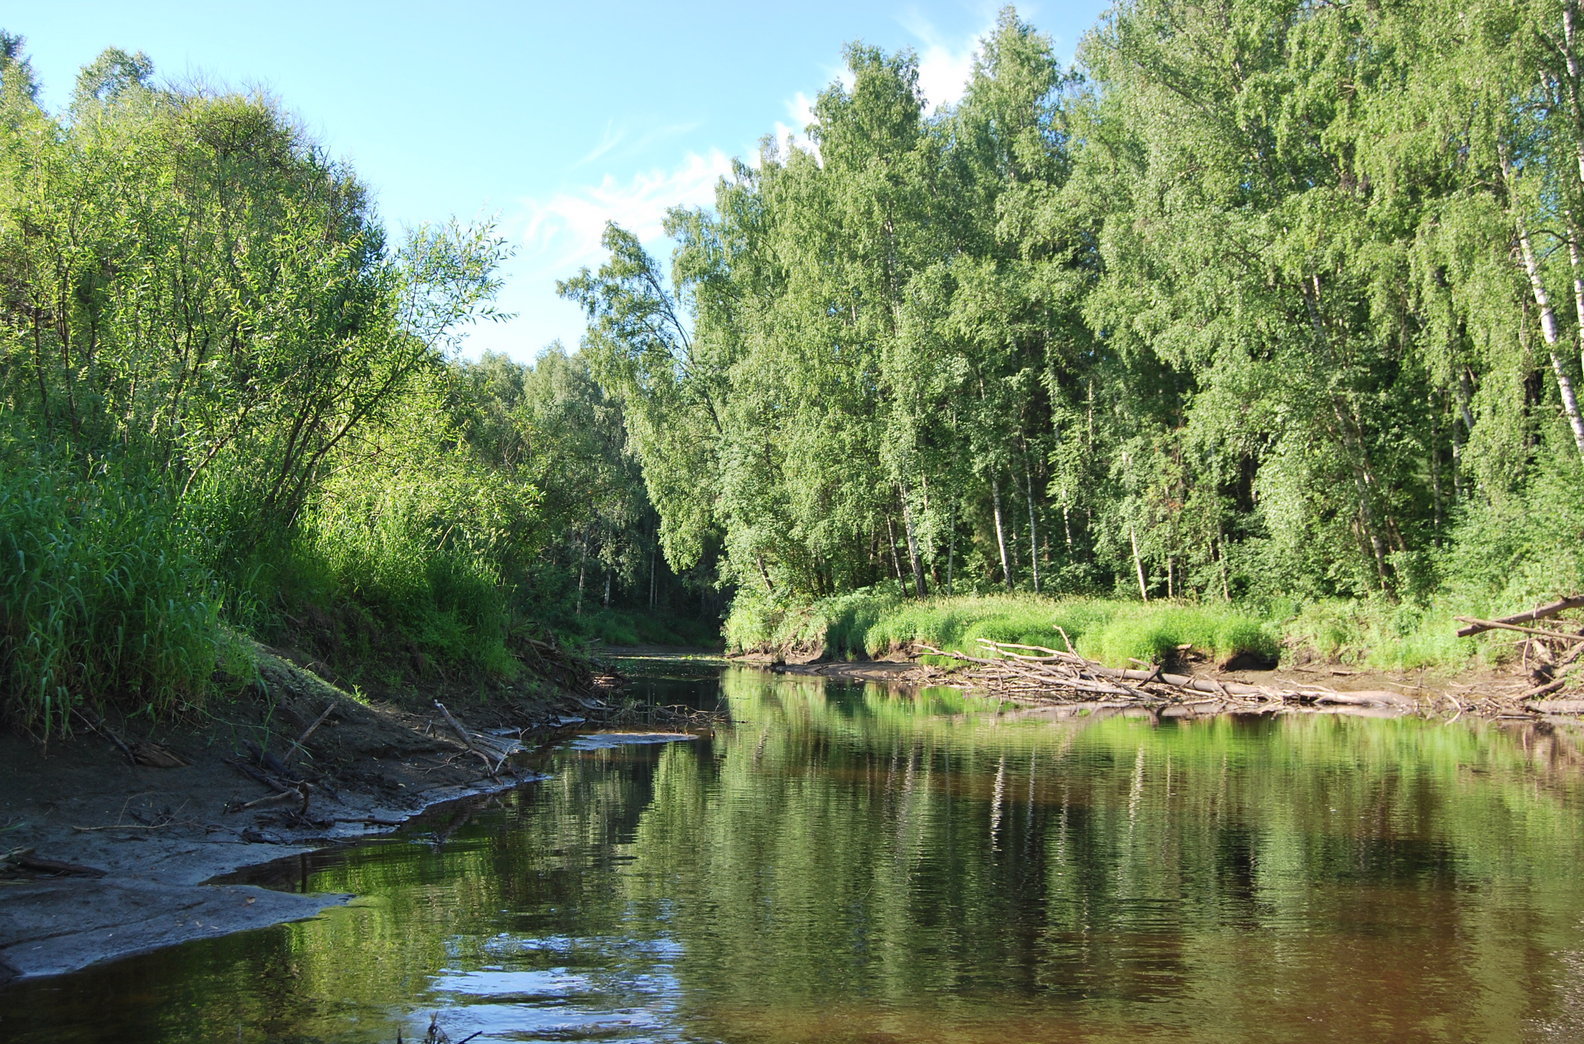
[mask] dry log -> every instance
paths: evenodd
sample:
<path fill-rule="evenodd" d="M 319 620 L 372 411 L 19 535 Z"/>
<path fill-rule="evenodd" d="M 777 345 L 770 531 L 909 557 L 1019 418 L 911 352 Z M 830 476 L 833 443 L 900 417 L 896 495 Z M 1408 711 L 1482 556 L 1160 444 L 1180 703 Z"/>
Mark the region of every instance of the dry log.
<path fill-rule="evenodd" d="M 1165 673 L 1158 668 L 1151 670 L 1108 668 L 1069 653 L 1038 647 L 999 643 L 979 638 L 980 644 L 997 651 L 1005 647 L 1032 651 L 1044 655 L 1034 656 L 1025 654 L 1016 658 L 1025 661 L 1030 660 L 1055 661 L 1071 664 L 1075 661 L 1082 666 L 1082 670 L 1097 677 L 1124 682 L 1135 682 L 1145 685 L 1158 683 L 1171 688 L 1219 696 L 1269 697 L 1270 690 L 1250 685 Z"/>
<path fill-rule="evenodd" d="M 481 758 L 489 774 L 493 777 L 498 777 L 500 768 L 518 745 L 506 746 L 496 744 L 481 736 L 466 729 L 458 722 L 441 701 L 434 699 L 433 704 L 437 708 L 448 725 L 467 749 Z"/>
<path fill-rule="evenodd" d="M 1359 690 L 1350 692 L 1334 692 L 1317 695 L 1314 702 L 1324 704 L 1371 707 L 1400 707 L 1405 708 L 1415 706 L 1417 702 L 1411 697 L 1390 690 Z"/>
<path fill-rule="evenodd" d="M 1561 699 L 1557 700 L 1536 700 L 1523 703 L 1525 709 L 1535 713 L 1548 714 L 1584 714 L 1584 700 L 1574 699 Z"/>
<path fill-rule="evenodd" d="M 1469 637 L 1500 625 L 1521 624 L 1551 617 L 1569 609 L 1584 607 L 1584 596 L 1575 595 L 1563 598 L 1555 602 L 1520 613 L 1490 621 L 1477 620 L 1463 617 L 1456 617 L 1460 621 L 1470 625 L 1460 629 L 1456 633 L 1458 637 Z"/>
<path fill-rule="evenodd" d="M 1017 643 L 1001 643 L 980 639 L 978 643 L 995 656 L 974 656 L 921 645 L 922 651 L 949 656 L 974 666 L 971 676 L 1000 694 L 1038 700 L 1087 699 L 1097 696 L 1129 698 L 1134 705 L 1160 709 L 1170 705 L 1217 703 L 1226 707 L 1262 708 L 1281 703 L 1314 703 L 1323 699 L 1362 706 L 1409 706 L 1415 701 L 1401 694 L 1376 692 L 1339 695 L 1332 690 L 1313 685 L 1284 690 L 1169 673 L 1158 667 L 1141 670 L 1108 668 L 1073 653 Z"/>
<path fill-rule="evenodd" d="M 1580 641 L 1581 635 L 1542 629 L 1532 628 L 1510 623 L 1504 620 L 1483 620 L 1476 618 L 1455 615 L 1454 619 L 1470 625 L 1457 631 L 1457 635 L 1463 637 L 1493 629 L 1507 630 L 1541 637 L 1566 643 L 1575 643 Z"/>
<path fill-rule="evenodd" d="M 1543 698 L 1559 691 L 1566 686 L 1567 679 L 1554 679 L 1534 687 L 1524 693 L 1522 698 L 1527 700 Z"/>
<path fill-rule="evenodd" d="M 161 744 L 151 741 L 140 741 L 132 744 L 130 752 L 134 764 L 153 767 L 168 768 L 186 767 L 191 763 Z"/>
<path fill-rule="evenodd" d="M 19 848 L 0 856 L 0 864 L 9 865 L 30 872 L 55 876 L 72 876 L 103 877 L 107 875 L 106 871 L 100 868 L 34 856 L 32 848 Z"/>

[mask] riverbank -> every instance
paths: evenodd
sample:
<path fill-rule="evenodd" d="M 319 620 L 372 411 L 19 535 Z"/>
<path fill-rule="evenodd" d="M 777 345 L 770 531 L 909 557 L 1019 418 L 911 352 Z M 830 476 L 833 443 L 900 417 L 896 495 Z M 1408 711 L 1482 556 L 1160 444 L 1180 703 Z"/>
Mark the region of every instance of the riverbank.
<path fill-rule="evenodd" d="M 258 677 L 250 692 L 206 712 L 203 718 L 155 728 L 135 722 L 85 722 L 72 738 L 42 746 L 17 735 L 0 735 L 0 764 L 7 766 L 0 794 L 0 978 L 57 974 L 179 942 L 311 916 L 349 896 L 289 894 L 250 886 L 205 883 L 234 871 L 322 847 L 380 836 L 434 804 L 534 779 L 508 756 L 602 708 L 571 694 L 496 693 L 488 703 L 466 704 L 453 692 L 448 712 L 468 723 L 460 731 L 428 700 L 396 704 L 361 701 L 279 655 L 260 650 Z"/>
<path fill-rule="evenodd" d="M 1336 662 L 1318 662 L 1261 670 L 1217 670 L 1202 663 L 1186 668 L 1195 681 L 1263 689 L 1274 695 L 1263 709 L 1318 709 L 1376 714 L 1420 714 L 1452 718 L 1467 714 L 1485 717 L 1524 716 L 1539 718 L 1551 716 L 1575 718 L 1584 713 L 1584 701 L 1567 698 L 1531 700 L 1532 680 L 1524 667 L 1466 669 L 1459 672 L 1371 670 Z M 938 658 L 917 649 L 912 656 L 899 651 L 875 660 L 834 660 L 806 654 L 785 659 L 763 654 L 732 657 L 733 661 L 783 674 L 856 682 L 872 682 L 915 689 L 938 685 L 958 688 L 973 695 L 1036 708 L 1058 706 L 1072 710 L 1131 705 L 1148 706 L 1148 701 L 1098 697 L 1050 683 L 1049 694 L 1032 693 L 1025 681 L 968 663 L 945 667 L 928 661 Z M 1197 717 L 1247 708 L 1246 701 L 1221 701 L 1203 698 L 1189 710 Z M 1279 694 L 1302 692 L 1306 698 L 1282 701 Z M 1169 716 L 1179 716 L 1190 711 L 1175 707 Z"/>
<path fill-rule="evenodd" d="M 908 599 L 893 591 L 867 589 L 797 607 L 750 601 L 736 606 L 725 628 L 728 646 L 741 660 L 791 672 L 910 684 L 952 684 L 994 697 L 1041 702 L 1082 700 L 1084 692 L 1065 691 L 1043 668 L 1038 679 L 996 677 L 1017 665 L 974 663 L 983 658 L 1025 657 L 1038 647 L 1110 681 L 1081 678 L 1067 689 L 1128 697 L 1114 683 L 1154 682 L 1152 664 L 1171 674 L 1207 679 L 1213 697 L 1217 683 L 1264 688 L 1294 704 L 1330 703 L 1398 707 L 1406 712 L 1576 714 L 1584 707 L 1584 621 L 1574 618 L 1581 600 L 1567 598 L 1531 609 L 1516 605 L 1472 613 L 1343 601 L 1271 606 L 997 594 Z M 1243 693 L 1268 703 L 1262 693 Z"/>

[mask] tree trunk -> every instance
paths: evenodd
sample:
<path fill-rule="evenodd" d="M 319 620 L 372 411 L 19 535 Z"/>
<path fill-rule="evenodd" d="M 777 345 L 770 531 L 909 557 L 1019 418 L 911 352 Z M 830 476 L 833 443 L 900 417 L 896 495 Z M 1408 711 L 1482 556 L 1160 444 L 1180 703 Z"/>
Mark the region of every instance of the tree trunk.
<path fill-rule="evenodd" d="M 1040 592 L 1039 549 L 1036 524 L 1036 505 L 1031 470 L 1028 459 L 1027 448 L 1025 444 L 1023 454 L 1030 529 L 1030 540 L 1029 540 L 1033 589 L 1036 594 Z"/>
<path fill-rule="evenodd" d="M 1567 419 L 1571 428 L 1578 453 L 1584 460 L 1584 417 L 1580 413 L 1576 392 L 1559 349 L 1559 334 L 1557 318 L 1542 277 L 1527 228 L 1520 215 L 1516 220 L 1521 259 L 1540 313 L 1541 333 L 1547 346 L 1554 375 Z"/>
<path fill-rule="evenodd" d="M 1369 458 L 1361 427 L 1338 393 L 1329 394 L 1332 417 L 1338 424 L 1334 434 L 1343 448 L 1355 487 L 1359 506 L 1358 523 L 1364 549 L 1372 556 L 1383 591 L 1391 586 L 1387 554 L 1388 531 L 1396 529 L 1387 518 L 1384 531 L 1376 510 L 1375 492 L 1380 486 Z M 1308 276 L 1299 288 L 1308 313 L 1316 349 L 1329 366 L 1335 355 L 1321 309 L 1322 292 L 1319 275 Z"/>
<path fill-rule="evenodd" d="M 888 543 L 895 577 L 899 583 L 903 584 L 903 573 L 900 558 L 898 552 L 893 520 L 888 515 L 887 522 Z"/>
<path fill-rule="evenodd" d="M 1576 319 L 1576 337 L 1581 368 L 1584 368 L 1584 260 L 1581 256 L 1577 231 L 1572 222 L 1571 213 L 1566 218 L 1568 225 L 1567 243 L 1569 251 Z"/>
<path fill-rule="evenodd" d="M 581 541 L 579 545 L 580 551 L 577 589 L 574 612 L 577 617 L 581 615 L 585 582 L 587 555 L 586 539 Z"/>
<path fill-rule="evenodd" d="M 1130 523 L 1129 530 L 1130 544 L 1142 601 L 1147 603 L 1149 599 L 1148 590 L 1145 573 L 1140 554 L 1134 525 Z"/>
<path fill-rule="evenodd" d="M 924 579 L 921 559 L 906 486 L 899 480 L 897 487 L 902 509 L 905 536 L 916 597 L 923 599 L 927 593 Z"/>
<path fill-rule="evenodd" d="M 994 520 L 1001 566 L 1003 571 L 1004 584 L 1008 590 L 1012 590 L 1012 579 L 1004 527 L 1001 499 L 998 481 L 993 472 L 991 478 Z"/>
<path fill-rule="evenodd" d="M 950 527 L 948 537 L 948 558 L 946 578 L 946 590 L 948 595 L 954 594 L 954 562 L 956 531 L 956 508 L 955 503 L 952 510 Z"/>

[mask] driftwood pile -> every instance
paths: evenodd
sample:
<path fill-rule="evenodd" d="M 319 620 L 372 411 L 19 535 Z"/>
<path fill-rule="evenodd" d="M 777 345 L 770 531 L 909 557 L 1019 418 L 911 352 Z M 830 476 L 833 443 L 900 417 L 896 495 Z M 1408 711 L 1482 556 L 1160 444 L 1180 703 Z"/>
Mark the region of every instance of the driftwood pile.
<path fill-rule="evenodd" d="M 1167 672 L 1161 667 L 1142 669 L 1109 668 L 1067 650 L 978 639 L 988 656 L 976 657 L 921 645 L 921 649 L 972 665 L 965 677 L 969 685 L 1022 701 L 1045 704 L 1115 702 L 1152 708 L 1180 707 L 1189 712 L 1210 714 L 1240 710 L 1269 710 L 1292 704 L 1323 704 L 1412 709 L 1417 701 L 1401 693 L 1380 690 L 1343 692 L 1316 685 L 1260 686 Z"/>
<path fill-rule="evenodd" d="M 995 695 L 1037 704 L 1111 704 L 1206 714 L 1242 710 L 1269 710 L 1291 705 L 1343 705 L 1411 710 L 1420 705 L 1415 698 L 1392 690 L 1340 691 L 1317 685 L 1262 686 L 1167 672 L 1163 667 L 1109 668 L 1078 655 L 1069 642 L 1067 650 L 979 639 L 984 655 L 978 657 L 921 644 L 919 650 L 954 659 L 969 666 L 957 679 Z M 1498 629 L 1518 634 L 1522 663 L 1528 674 L 1528 686 L 1518 693 L 1487 693 L 1466 702 L 1446 693 L 1441 696 L 1461 713 L 1468 710 L 1501 716 L 1519 709 L 1541 714 L 1584 714 L 1584 699 L 1555 698 L 1557 694 L 1584 681 L 1584 623 L 1553 619 L 1571 609 L 1584 609 L 1584 595 L 1574 595 L 1501 619 L 1455 618 L 1464 625 L 1456 634 L 1463 638 Z"/>
<path fill-rule="evenodd" d="M 436 699 L 433 704 L 454 736 L 467 751 L 480 758 L 487 773 L 490 777 L 499 781 L 501 769 L 510 756 L 525 749 L 520 740 L 491 736 L 466 728 L 452 714 L 440 700 Z"/>
<path fill-rule="evenodd" d="M 1493 620 L 1459 616 L 1457 620 L 1465 625 L 1455 633 L 1460 637 L 1468 637 L 1493 630 L 1500 630 L 1523 635 L 1519 643 L 1522 666 L 1527 670 L 1531 687 L 1519 695 L 1526 709 L 1543 713 L 1584 713 L 1584 699 L 1547 699 L 1577 680 L 1577 672 L 1572 670 L 1584 657 L 1584 628 L 1575 621 L 1556 621 L 1545 627 L 1532 626 L 1538 621 L 1550 620 L 1571 609 L 1584 608 L 1584 596 L 1575 595 L 1514 615 Z"/>

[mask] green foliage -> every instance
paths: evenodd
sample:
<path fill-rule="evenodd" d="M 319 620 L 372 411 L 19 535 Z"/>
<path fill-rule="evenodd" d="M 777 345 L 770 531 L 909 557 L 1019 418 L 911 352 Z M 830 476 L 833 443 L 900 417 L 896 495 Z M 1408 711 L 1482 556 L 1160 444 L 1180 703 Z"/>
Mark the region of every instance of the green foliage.
<path fill-rule="evenodd" d="M 1499 661 L 1506 650 L 1502 637 L 1489 634 L 1473 639 L 1457 638 L 1456 631 L 1461 626 L 1453 617 L 1460 610 L 1443 608 L 1431 609 L 1377 599 L 1357 601 L 1317 600 L 1290 614 L 1282 624 L 1285 644 L 1302 658 L 1310 655 L 1382 670 L 1455 670 L 1482 661 L 1492 663 Z"/>
<path fill-rule="evenodd" d="M 1458 520 L 1441 571 L 1447 576 L 1449 592 L 1473 616 L 1495 609 L 1497 616 L 1560 594 L 1584 590 L 1584 467 L 1563 455 L 1547 456 L 1530 483 L 1515 493 L 1469 504 Z"/>
<path fill-rule="evenodd" d="M 630 413 L 668 419 L 669 448 L 636 441 L 663 528 L 719 532 L 719 576 L 745 600 L 732 641 L 814 644 L 826 618 L 774 610 L 892 584 L 916 597 L 993 589 L 1130 594 L 1149 600 L 1381 599 L 1410 607 L 1540 599 L 1578 588 L 1584 419 L 1577 402 L 1584 305 L 1572 308 L 1584 203 L 1578 51 L 1566 4 L 1424 0 L 1388 5 L 1132 0 L 1113 7 L 1083 43 L 1081 74 L 1057 68 L 1048 43 L 1009 8 L 983 41 L 963 100 L 930 113 L 911 58 L 855 44 L 846 53 L 849 77 L 819 96 L 812 147 L 771 145 L 719 186 L 714 210 L 672 215 L 677 244 L 671 288 L 630 235 L 612 229 L 610 264 L 566 284 L 594 320 L 588 343 Z M 1154 658 L 1184 633 L 1213 648 L 1243 642 L 1163 619 L 1116 639 L 1115 655 Z M 1388 626 L 1404 662 L 1453 656 L 1419 623 Z M 1010 638 L 1023 630 L 1017 615 L 986 627 Z"/>
<path fill-rule="evenodd" d="M 79 707 L 166 716 L 183 707 L 200 708 L 211 694 L 215 670 L 241 653 L 220 627 L 220 586 L 193 553 L 195 534 L 181 521 L 170 498 L 144 474 L 120 464 L 100 463 L 86 477 L 77 472 L 65 455 L 38 447 L 2 412 L 0 420 L 12 423 L 0 432 L 0 623 L 0 720 L 44 738 L 71 731 L 73 711 Z"/>
<path fill-rule="evenodd" d="M 42 732 L 69 726 L 69 704 L 97 684 L 115 702 L 139 700 L 159 713 L 204 695 L 222 637 L 218 619 L 316 653 L 344 677 L 509 677 L 518 670 L 511 639 L 533 619 L 542 554 L 560 533 L 581 524 L 582 554 L 631 579 L 639 571 L 631 533 L 649 520 L 624 457 L 620 416 L 607 409 L 584 371 L 547 365 L 525 394 L 521 373 L 496 381 L 452 360 L 467 322 L 498 317 L 490 303 L 506 247 L 489 225 L 423 225 L 389 246 L 361 184 L 267 99 L 157 85 L 148 57 L 111 48 L 81 73 L 70 110 L 57 117 L 42 110 L 18 38 L 2 36 L 0 53 L 0 406 L 24 460 L 31 439 L 50 478 L 30 501 L 24 484 L 6 486 L 17 524 L 7 535 L 28 565 L 7 577 L 5 669 L 15 682 L 3 715 Z M 593 477 L 572 492 L 559 476 Z M 100 653 L 71 652 L 90 641 Z"/>
<path fill-rule="evenodd" d="M 1179 659 L 1178 649 L 1186 647 L 1223 663 L 1243 655 L 1265 664 L 1275 664 L 1280 649 L 1275 631 L 1264 621 L 1227 607 L 1152 604 L 1129 606 L 1116 612 L 1109 620 L 1087 632 L 1077 646 L 1083 655 L 1112 666 L 1127 667 L 1138 661 L 1150 664 L 1171 663 Z"/>
<path fill-rule="evenodd" d="M 1266 621 L 1231 608 L 1137 603 L 1093 598 L 1050 599 L 1031 595 L 969 596 L 923 600 L 905 598 L 899 591 L 867 590 L 824 599 L 803 610 L 738 598 L 727 621 L 727 648 L 738 651 L 799 648 L 841 658 L 871 657 L 921 644 L 972 655 L 986 654 L 978 639 L 1066 650 L 1070 646 L 1081 654 L 1117 666 L 1129 666 L 1131 658 L 1153 663 L 1168 662 L 1183 645 L 1224 662 L 1242 653 L 1273 664 L 1279 654 L 1277 631 Z"/>
<path fill-rule="evenodd" d="M 645 646 L 659 646 L 671 648 L 709 648 L 719 646 L 719 628 L 708 621 L 691 620 L 643 610 L 602 608 L 583 613 L 566 623 L 565 630 L 572 637 L 585 639 L 602 645 L 620 647 Z"/>

